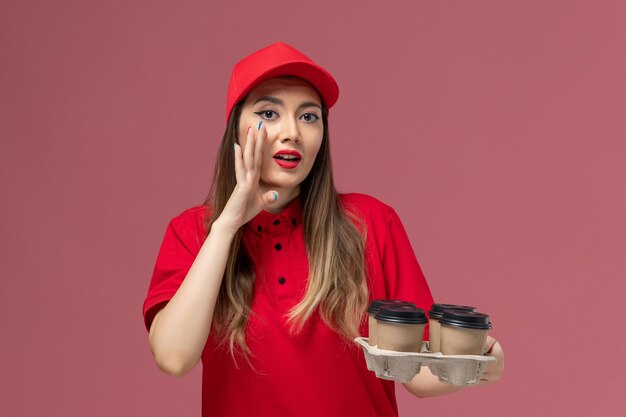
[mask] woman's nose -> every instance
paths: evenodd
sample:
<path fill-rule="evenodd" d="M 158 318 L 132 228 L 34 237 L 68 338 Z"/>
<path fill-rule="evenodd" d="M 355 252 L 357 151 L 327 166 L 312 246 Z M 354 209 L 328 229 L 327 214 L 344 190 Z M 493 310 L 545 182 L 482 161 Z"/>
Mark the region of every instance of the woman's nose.
<path fill-rule="evenodd" d="M 281 142 L 289 140 L 296 142 L 300 141 L 300 135 L 297 120 L 291 117 L 285 119 L 281 126 L 279 134 L 279 138 Z"/>

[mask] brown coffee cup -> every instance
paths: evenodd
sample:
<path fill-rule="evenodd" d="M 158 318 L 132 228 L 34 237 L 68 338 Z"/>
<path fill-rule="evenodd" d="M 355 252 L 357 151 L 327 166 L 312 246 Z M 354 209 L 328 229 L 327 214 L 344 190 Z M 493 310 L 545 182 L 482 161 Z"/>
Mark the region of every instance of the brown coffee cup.
<path fill-rule="evenodd" d="M 432 305 L 430 311 L 428 312 L 429 320 L 429 352 L 440 352 L 440 323 L 439 321 L 443 315 L 444 311 L 450 309 L 457 309 L 469 311 L 476 311 L 476 307 L 451 304 L 442 304 L 438 303 Z"/>
<path fill-rule="evenodd" d="M 421 352 L 422 341 L 427 318 L 423 309 L 408 305 L 398 305 L 394 306 L 387 306 L 381 307 L 375 317 L 377 323 L 376 325 L 378 348 L 381 349 L 403 352 Z"/>
<path fill-rule="evenodd" d="M 488 332 L 492 327 L 488 315 L 483 313 L 460 310 L 445 310 L 440 321 L 440 341 L 441 353 L 445 355 L 484 355 L 484 348 Z"/>
<path fill-rule="evenodd" d="M 368 308 L 368 343 L 371 347 L 377 345 L 377 321 L 375 317 L 376 314 L 382 306 L 401 305 L 410 305 L 415 307 L 415 304 L 413 303 L 400 300 L 379 299 L 373 300 Z"/>

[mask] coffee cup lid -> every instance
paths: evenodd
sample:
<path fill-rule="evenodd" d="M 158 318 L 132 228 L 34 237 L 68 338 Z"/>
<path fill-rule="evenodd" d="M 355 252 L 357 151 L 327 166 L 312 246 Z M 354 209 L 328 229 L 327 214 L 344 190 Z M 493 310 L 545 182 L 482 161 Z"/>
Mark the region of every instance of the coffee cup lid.
<path fill-rule="evenodd" d="M 439 321 L 442 326 L 446 325 L 455 327 L 473 329 L 491 329 L 492 326 L 488 315 L 483 313 L 454 309 L 444 310 L 443 315 Z"/>
<path fill-rule="evenodd" d="M 476 307 L 460 305 L 452 304 L 444 304 L 438 303 L 436 304 L 432 304 L 430 311 L 428 312 L 428 316 L 433 319 L 441 319 L 444 312 L 449 309 L 456 309 L 470 311 L 477 311 Z"/>
<path fill-rule="evenodd" d="M 368 308 L 367 312 L 369 313 L 376 314 L 379 310 L 381 306 L 386 305 L 410 305 L 416 307 L 414 303 L 401 300 L 391 299 L 379 299 L 375 300 L 372 300 Z"/>
<path fill-rule="evenodd" d="M 379 321 L 406 324 L 423 324 L 427 323 L 427 318 L 423 309 L 415 307 L 414 305 L 408 305 L 382 305 L 374 317 Z"/>

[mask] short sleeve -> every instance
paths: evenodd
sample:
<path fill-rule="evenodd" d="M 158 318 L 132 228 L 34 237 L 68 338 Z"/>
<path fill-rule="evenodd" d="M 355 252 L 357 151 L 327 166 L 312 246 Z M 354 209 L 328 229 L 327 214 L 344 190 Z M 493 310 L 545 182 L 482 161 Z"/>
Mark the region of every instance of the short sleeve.
<path fill-rule="evenodd" d="M 408 236 L 397 213 L 391 207 L 387 228 L 388 233 L 383 246 L 383 272 L 390 299 L 396 299 L 413 302 L 418 307 L 428 311 L 433 303 L 433 298 L 426 279 L 414 253 Z M 424 335 L 424 340 L 428 340 L 428 327 Z"/>
<path fill-rule="evenodd" d="M 159 251 L 146 298 L 143 305 L 143 314 L 145 327 L 149 330 L 155 315 L 175 294 L 186 276 L 198 253 L 202 242 L 200 236 L 202 229 L 198 221 L 198 217 L 191 208 L 169 222 Z"/>

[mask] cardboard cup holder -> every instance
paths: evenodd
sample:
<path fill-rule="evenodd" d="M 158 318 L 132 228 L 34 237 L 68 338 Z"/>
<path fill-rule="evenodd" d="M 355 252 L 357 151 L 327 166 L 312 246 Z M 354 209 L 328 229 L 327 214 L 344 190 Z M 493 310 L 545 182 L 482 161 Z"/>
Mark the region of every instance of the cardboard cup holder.
<path fill-rule="evenodd" d="M 370 346 L 366 337 L 357 337 L 354 341 L 362 346 L 364 353 L 368 370 L 375 372 L 378 378 L 400 382 L 410 382 L 414 376 L 420 372 L 422 366 L 427 366 L 434 375 L 438 376 L 440 381 L 459 386 L 473 385 L 479 382 L 489 362 L 494 361 L 496 357 L 480 355 L 444 355 L 440 353 L 432 353 L 428 351 L 428 342 L 423 342 L 421 352 L 401 352 L 379 349 L 375 346 Z"/>

